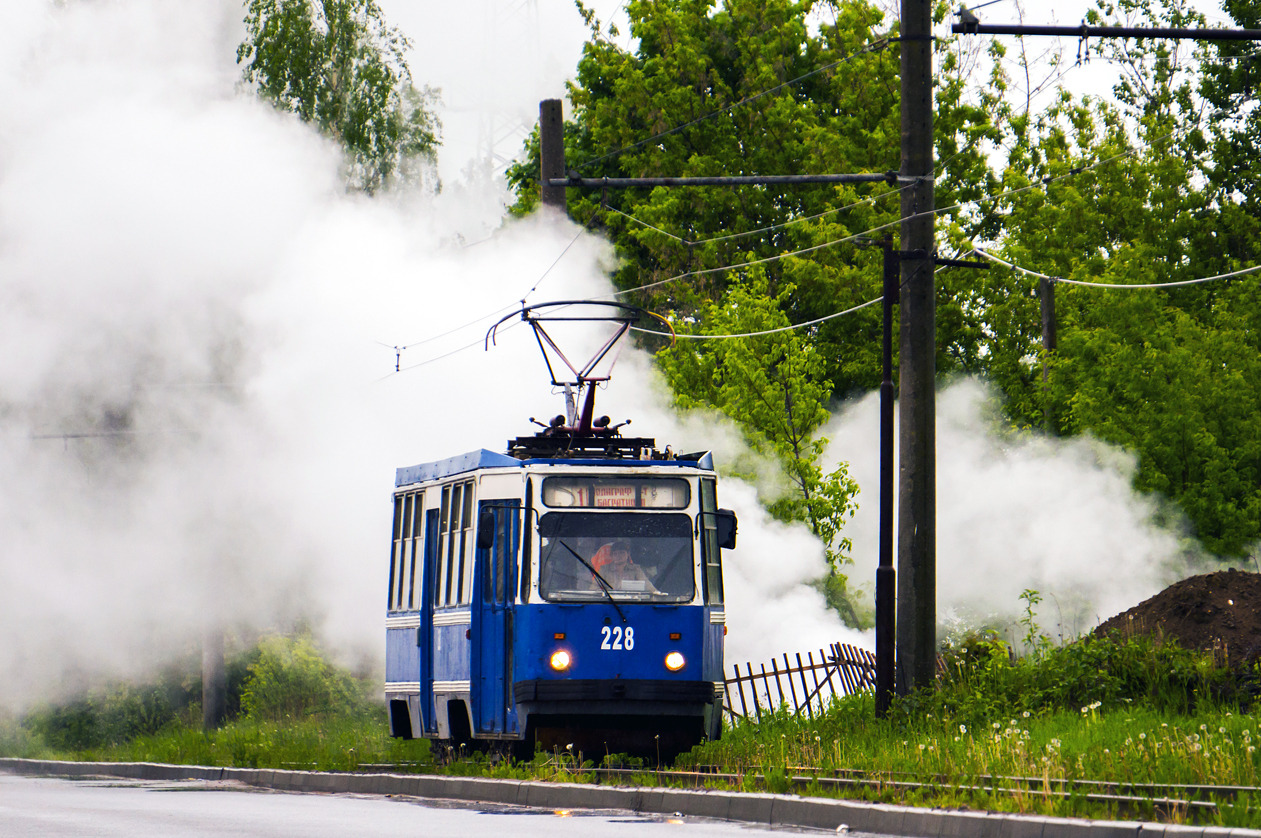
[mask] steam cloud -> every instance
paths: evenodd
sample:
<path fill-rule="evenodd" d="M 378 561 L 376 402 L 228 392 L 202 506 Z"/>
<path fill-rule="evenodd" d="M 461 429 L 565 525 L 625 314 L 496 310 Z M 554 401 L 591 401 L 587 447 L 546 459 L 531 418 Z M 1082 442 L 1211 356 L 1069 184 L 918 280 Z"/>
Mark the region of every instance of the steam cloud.
<path fill-rule="evenodd" d="M 937 594 L 939 621 L 962 628 L 1009 624 L 1025 610 L 1020 594 L 1033 589 L 1044 599 L 1034 616 L 1042 632 L 1055 639 L 1071 639 L 1161 590 L 1202 559 L 1170 531 L 1153 525 L 1157 501 L 1133 492 L 1131 485 L 1134 464 L 1132 456 L 1090 438 L 1050 439 L 1037 434 L 1000 433 L 997 397 L 978 381 L 965 378 L 940 391 L 937 403 Z M 848 458 L 851 474 L 862 488 L 859 512 L 849 529 L 856 556 L 877 557 L 879 469 L 878 394 L 871 394 L 837 415 L 826 429 L 832 460 Z M 874 559 L 852 569 L 869 590 L 874 584 Z"/>
<path fill-rule="evenodd" d="M 525 417 L 561 412 L 527 329 L 504 329 L 493 352 L 480 351 L 485 329 L 544 278 L 531 302 L 607 293 L 611 249 L 567 221 L 542 215 L 501 225 L 504 187 L 473 178 L 430 196 L 349 197 L 339 185 L 337 151 L 310 129 L 237 89 L 241 7 L 228 0 L 48 4 L 27 0 L 0 9 L 0 349 L 0 707 L 56 696 L 91 677 L 139 675 L 197 644 L 206 624 L 225 624 L 244 633 L 307 619 L 341 650 L 381 660 L 393 468 L 489 446 L 528 430 Z M 988 594 L 1009 605 L 1022 587 L 1100 585 L 1103 564 L 1151 589 L 1153 556 L 1175 554 L 1170 544 L 1148 541 L 1121 472 L 1109 479 L 1086 447 L 997 446 L 974 413 L 978 398 L 947 394 L 942 412 L 959 444 L 941 447 L 942 600 L 977 603 L 977 590 L 954 579 L 1006 580 Z M 864 637 L 845 631 L 806 582 L 823 574 L 822 547 L 804 528 L 769 522 L 747 486 L 728 480 L 719 499 L 741 515 L 739 546 L 728 562 L 728 660 L 742 662 Z M 600 409 L 681 450 L 714 449 L 721 463 L 741 450 L 738 433 L 709 417 L 676 417 L 646 355 L 627 347 Z M 874 407 L 865 403 L 839 417 L 830 434 L 871 498 L 876 495 Z M 1026 506 L 1006 506 L 1021 458 L 1055 474 L 1061 490 L 1029 493 Z M 854 529 L 857 576 L 875 565 L 875 502 L 866 500 Z M 1136 602 L 1109 581 L 1111 599 L 1092 606 L 1103 616 Z M 1045 516 L 1045 497 L 1074 500 L 1073 517 Z M 1087 538 L 1087 521 L 1106 521 L 1111 542 Z M 1117 521 L 1134 521 L 1129 542 Z M 958 490 L 954 479 L 989 489 Z"/>

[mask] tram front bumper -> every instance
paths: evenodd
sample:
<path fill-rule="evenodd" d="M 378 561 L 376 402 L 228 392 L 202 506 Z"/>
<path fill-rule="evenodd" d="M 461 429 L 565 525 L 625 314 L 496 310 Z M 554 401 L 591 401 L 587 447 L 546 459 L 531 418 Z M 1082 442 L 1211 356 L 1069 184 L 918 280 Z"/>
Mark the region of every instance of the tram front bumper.
<path fill-rule="evenodd" d="M 515 682 L 513 687 L 516 704 L 531 713 L 547 714 L 612 715 L 618 714 L 639 715 L 700 715 L 719 696 L 714 683 L 706 681 L 685 681 L 661 679 L 540 679 Z"/>

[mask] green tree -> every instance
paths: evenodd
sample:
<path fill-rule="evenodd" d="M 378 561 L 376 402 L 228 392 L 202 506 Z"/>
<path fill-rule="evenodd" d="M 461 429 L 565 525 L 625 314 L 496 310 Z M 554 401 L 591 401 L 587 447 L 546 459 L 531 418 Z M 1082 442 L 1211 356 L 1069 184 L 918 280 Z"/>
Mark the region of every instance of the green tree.
<path fill-rule="evenodd" d="M 1126 68 L 1112 105 L 1060 92 L 1051 107 L 1036 111 L 1006 75 L 1003 45 L 989 41 L 993 71 L 984 79 L 968 78 L 978 47 L 938 38 L 935 128 L 939 253 L 987 242 L 1019 264 L 1059 277 L 1130 284 L 1163 283 L 1227 272 L 1261 261 L 1251 168 L 1261 149 L 1261 117 L 1242 111 L 1256 71 L 1250 46 L 1232 46 L 1213 67 L 1224 85 L 1208 99 L 1221 102 L 1217 127 L 1205 133 L 1192 51 L 1159 41 L 1096 44 Z M 1257 452 L 1261 302 L 1256 277 L 1145 291 L 1055 286 L 1060 349 L 1048 355 L 1042 347 L 1038 282 L 997 267 L 989 272 L 943 268 L 937 276 L 937 369 L 943 377 L 960 372 L 986 377 L 1004 392 L 1009 419 L 1018 427 L 1041 426 L 1049 414 L 1056 434 L 1090 433 L 1129 448 L 1137 455 L 1136 487 L 1160 492 L 1184 509 L 1203 544 L 1225 555 L 1239 555 L 1261 536 L 1256 496 L 1261 478 Z M 573 111 L 564 131 L 567 165 L 587 176 L 698 175 L 884 171 L 898 166 L 898 74 L 896 29 L 874 5 L 858 0 L 683 0 L 666 4 L 639 0 L 626 6 L 636 47 L 624 50 L 591 19 L 592 33 L 569 93 Z M 811 187 L 788 189 L 648 189 L 568 194 L 569 214 L 609 236 L 622 259 L 612 279 L 638 302 L 701 331 L 719 332 L 723 313 L 764 311 L 766 322 L 803 323 L 880 296 L 879 254 L 846 239 L 895 229 L 900 209 L 893 187 Z M 757 440 L 772 410 L 752 403 L 758 387 L 722 391 L 724 375 L 778 375 L 774 352 L 707 349 L 661 358 L 681 402 L 719 407 Z M 803 330 L 798 338 L 816 366 L 820 404 L 879 384 L 879 311 L 874 306 Z M 1095 13 L 1153 25 L 1194 26 L 1201 22 L 1173 0 L 1109 0 Z M 782 433 L 786 474 L 808 462 L 813 429 L 795 394 L 793 431 Z M 510 175 L 523 213 L 536 203 L 537 141 Z M 1261 0 L 1227 0 L 1242 26 L 1261 21 Z M 736 299 L 759 287 L 779 314 Z M 796 477 L 795 503 L 806 504 L 809 478 Z M 780 515 L 808 517 L 780 506 Z"/>
<path fill-rule="evenodd" d="M 263 638 L 258 644 L 259 656 L 249 667 L 249 677 L 245 683 L 241 699 L 241 708 L 246 717 L 258 720 L 276 720 L 319 714 L 335 714 L 354 709 L 364 700 L 353 677 L 346 671 L 328 662 L 309 635 L 286 637 L 277 635 Z"/>
<path fill-rule="evenodd" d="M 595 23 L 569 94 L 573 109 L 565 132 L 566 165 L 588 177 L 609 177 L 885 172 L 899 169 L 900 143 L 897 29 L 874 4 L 857 0 L 690 0 L 669 4 L 637 0 L 626 7 L 636 48 L 627 52 Z M 880 296 L 879 252 L 838 241 L 896 222 L 900 208 L 895 184 L 747 188 L 621 189 L 602 194 L 569 190 L 570 216 L 593 225 L 611 239 L 623 259 L 612 279 L 623 290 L 664 282 L 635 296 L 638 303 L 687 317 L 707 301 L 721 300 L 734 275 L 722 267 L 763 259 L 769 288 L 793 323 L 811 320 Z M 988 177 L 983 143 L 997 138 L 985 105 L 967 104 L 967 87 L 953 71 L 959 58 L 943 44 L 938 55 L 946 69 L 938 90 L 939 203 L 953 204 L 978 192 Z M 823 324 L 811 334 L 833 396 L 878 387 L 880 314 L 874 307 Z M 537 204 L 538 138 L 510 174 L 523 213 Z"/>
<path fill-rule="evenodd" d="M 430 87 L 416 88 L 404 56 L 410 44 L 401 32 L 387 24 L 375 0 L 248 0 L 245 19 L 246 37 L 236 53 L 245 80 L 276 106 L 314 124 L 343 147 L 347 155 L 347 179 L 351 187 L 372 193 L 391 182 L 420 182 L 425 161 L 431 161 L 438 142 L 440 124 L 430 109 L 438 96 Z"/>
<path fill-rule="evenodd" d="M 1248 276 L 1182 287 L 1137 290 L 1055 286 L 1059 347 L 1051 358 L 1042 351 L 1037 281 L 996 268 L 961 290 L 980 339 L 971 369 L 999 385 L 1006 395 L 1009 414 L 1018 425 L 1038 425 L 1049 410 L 1059 434 L 1091 433 L 1137 454 L 1135 486 L 1176 502 L 1204 546 L 1223 556 L 1241 556 L 1261 535 L 1261 418 L 1261 348 L 1258 344 L 1258 279 Z M 1205 176 L 1214 166 L 1197 119 L 1194 75 L 1176 51 L 1155 43 L 1113 57 L 1129 60 L 1114 105 L 1078 101 L 1063 92 L 1055 106 L 1014 128 L 1002 184 L 1015 192 L 993 204 L 990 227 L 1010 261 L 1054 276 L 1117 285 L 1161 284 L 1224 273 L 1244 266 L 1225 244 L 1246 225 L 1241 207 Z M 1159 26 L 1197 25 L 1174 8 L 1129 0 L 1116 6 Z M 1050 365 L 1050 386 L 1042 385 L 1043 365 Z"/>
<path fill-rule="evenodd" d="M 853 626 L 863 621 L 853 603 L 841 567 L 851 562 L 849 538 L 843 535 L 843 527 L 856 511 L 857 484 L 849 477 L 845 462 L 824 476 L 819 461 L 828 441 L 816 433 L 829 414 L 824 406 L 830 392 L 817 351 L 797 330 L 786 329 L 789 320 L 779 307 L 780 299 L 769 296 L 765 274 L 757 265 L 748 269 L 742 282 L 730 285 L 722 302 L 705 302 L 695 321 L 675 324 L 685 336 L 658 354 L 659 365 L 675 393 L 675 404 L 684 409 L 715 407 L 737 423 L 753 450 L 773 456 L 782 468 L 788 484 L 764 499 L 769 511 L 780 520 L 805 522 L 824 544 L 829 571 L 821 586 L 834 606 Z M 778 292 L 781 298 L 793 292 L 787 285 Z M 760 332 L 749 337 L 723 338 Z"/>

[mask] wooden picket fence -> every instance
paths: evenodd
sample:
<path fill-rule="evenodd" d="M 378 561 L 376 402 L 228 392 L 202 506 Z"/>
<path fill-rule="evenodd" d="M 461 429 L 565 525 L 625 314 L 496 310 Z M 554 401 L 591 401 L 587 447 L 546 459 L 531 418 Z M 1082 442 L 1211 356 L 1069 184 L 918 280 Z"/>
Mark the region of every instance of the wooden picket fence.
<path fill-rule="evenodd" d="M 848 695 L 875 688 L 875 653 L 846 644 L 834 643 L 826 650 L 819 650 L 817 661 L 813 652 L 808 652 L 804 661 L 800 652 L 795 655 L 795 664 L 784 653 L 781 667 L 779 660 L 771 660 L 769 669 L 762 663 L 756 673 L 748 662 L 742 675 L 739 665 L 732 665 L 733 674 L 726 679 L 724 709 L 733 717 L 760 719 L 763 712 L 773 711 L 786 704 L 796 713 L 813 714 L 824 709 L 835 695 Z"/>

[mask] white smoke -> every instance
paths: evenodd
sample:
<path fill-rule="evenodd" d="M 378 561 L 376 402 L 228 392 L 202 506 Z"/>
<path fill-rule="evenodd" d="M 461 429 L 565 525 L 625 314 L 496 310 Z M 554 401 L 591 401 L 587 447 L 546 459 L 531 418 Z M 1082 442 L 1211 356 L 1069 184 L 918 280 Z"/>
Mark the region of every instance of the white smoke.
<path fill-rule="evenodd" d="M 30 1 L 0 8 L 0 105 L 7 117 L 0 131 L 0 443 L 0 703 L 16 705 L 70 688 L 83 678 L 139 674 L 198 644 L 204 624 L 223 621 L 246 632 L 307 619 L 338 647 L 380 661 L 393 469 L 488 446 L 529 430 L 526 418 L 561 412 L 530 331 L 505 324 L 492 351 L 481 351 L 486 329 L 537 286 L 531 302 L 608 293 L 609 245 L 547 214 L 504 224 L 504 184 L 449 184 L 439 196 L 348 196 L 339 185 L 337 150 L 296 119 L 276 113 L 237 85 L 241 8 L 228 0 L 47 4 Z M 799 584 L 819 571 L 818 546 L 801 530 L 762 524 L 751 492 L 733 485 L 724 497 L 743 517 L 740 548 L 730 563 L 731 654 L 748 660 L 829 640 L 828 617 Z M 739 435 L 702 418 L 676 422 L 648 358 L 627 347 L 600 407 L 678 449 L 738 451 Z"/>
<path fill-rule="evenodd" d="M 481 351 L 486 328 L 520 302 L 607 294 L 611 248 L 567 221 L 542 214 L 505 223 L 503 181 L 447 182 L 439 196 L 349 196 L 340 188 L 337 150 L 296 119 L 276 113 L 237 86 L 241 7 L 230 0 L 137 0 L 56 4 L 23 0 L 0 5 L 0 406 L 0 704 L 17 705 L 70 688 L 78 678 L 140 674 L 198 643 L 205 622 L 224 621 L 246 632 L 307 618 L 336 646 L 381 661 L 393 469 L 503 442 L 530 429 L 525 419 L 562 412 L 531 334 L 506 322 L 492 351 Z M 1008 447 L 1057 476 L 1057 486 L 1015 508 L 1003 453 L 965 409 L 953 449 L 945 445 L 939 489 L 945 603 L 976 592 L 964 579 L 983 579 L 997 603 L 1007 605 L 1026 586 L 1104 585 L 1118 609 L 1134 602 L 1100 567 L 1155 590 L 1145 533 L 1124 480 L 1093 464 L 1084 449 L 1059 471 L 1049 450 L 1010 441 Z M 861 638 L 846 633 L 808 582 L 824 573 L 821 545 L 802 528 L 768 521 L 749 487 L 728 480 L 719 499 L 741 515 L 739 545 L 728 561 L 728 661 L 744 662 Z M 710 416 L 675 417 L 648 357 L 627 347 L 598 408 L 678 451 L 713 449 L 720 465 L 743 455 L 739 433 Z M 833 450 L 852 460 L 867 497 L 875 496 L 875 410 L 866 402 L 832 428 Z M 865 501 L 854 529 L 855 556 L 874 569 L 874 501 Z M 1091 539 L 1085 521 L 1103 520 L 1112 528 Z M 1001 519 L 988 527 L 968 517 L 989 509 Z M 942 419 L 953 415 L 951 390 L 943 397 Z M 426 81 L 424 61 L 413 61 L 418 81 Z"/>
<path fill-rule="evenodd" d="M 1133 457 L 1088 437 L 1053 439 L 1031 432 L 1000 432 L 997 397 L 977 380 L 961 380 L 940 391 L 937 402 L 937 605 L 939 621 L 977 628 L 986 622 L 1009 624 L 1024 613 L 1023 591 L 1034 590 L 1044 599 L 1034 616 L 1041 630 L 1055 639 L 1071 639 L 1155 593 L 1185 574 L 1190 558 L 1178 534 L 1154 525 L 1157 501 L 1132 491 Z M 831 441 L 829 458 L 847 460 L 860 486 L 860 510 L 847 531 L 853 539 L 853 578 L 871 588 L 878 555 L 879 439 L 878 394 L 871 394 L 839 413 L 824 431 Z"/>

